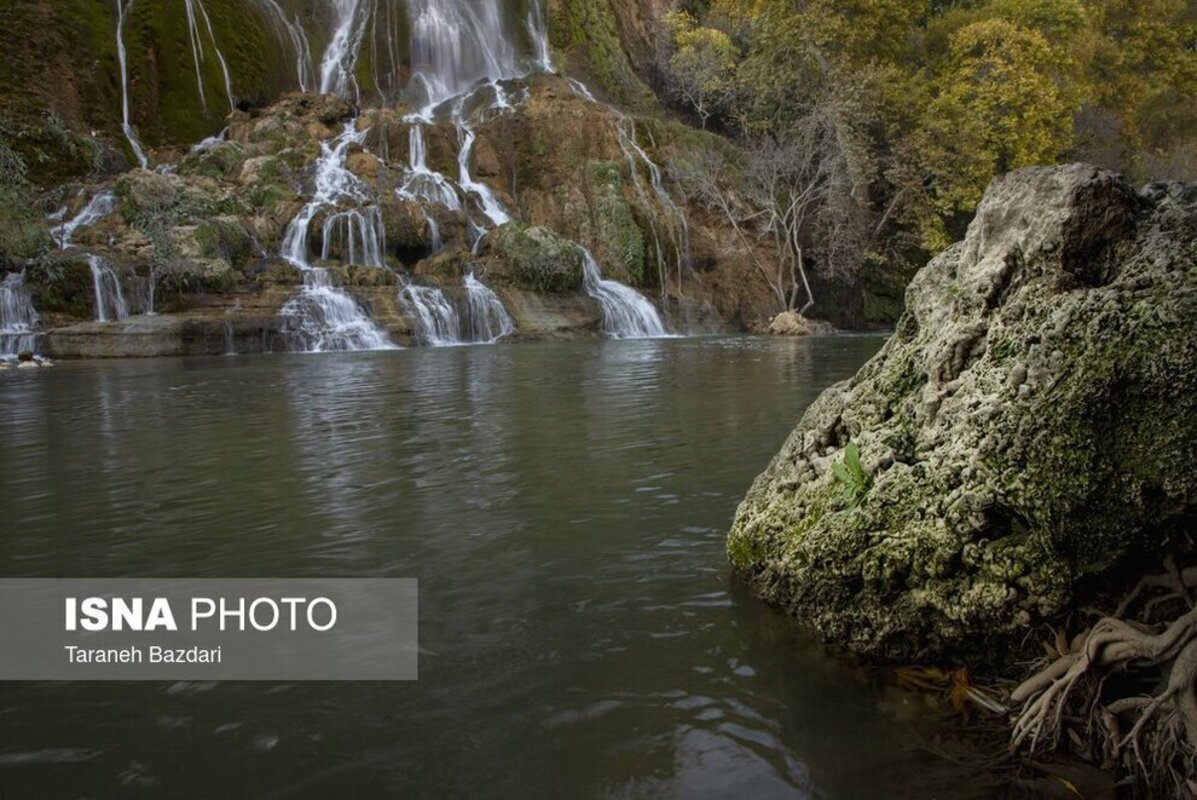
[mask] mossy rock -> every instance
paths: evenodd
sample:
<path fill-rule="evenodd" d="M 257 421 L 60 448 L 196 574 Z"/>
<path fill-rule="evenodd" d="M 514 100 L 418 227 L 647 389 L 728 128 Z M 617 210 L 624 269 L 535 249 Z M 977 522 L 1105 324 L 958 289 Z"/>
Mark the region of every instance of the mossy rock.
<path fill-rule="evenodd" d="M 632 207 L 625 198 L 622 163 L 610 161 L 591 161 L 586 164 L 586 176 L 590 191 L 590 202 L 593 221 L 591 235 L 606 267 L 607 277 L 642 288 L 652 287 L 656 282 L 656 273 L 648 268 L 645 233 L 641 228 Z"/>
<path fill-rule="evenodd" d="M 216 217 L 205 221 L 196 226 L 193 234 L 201 257 L 208 259 L 222 259 L 237 268 L 245 264 L 253 254 L 253 238 L 238 218 L 231 217 Z"/>
<path fill-rule="evenodd" d="M 236 179 L 240 174 L 247 157 L 245 150 L 239 143 L 226 141 L 218 144 L 203 152 L 188 156 L 180 166 L 180 172 L 187 174 L 195 174 L 222 181 Z"/>
<path fill-rule="evenodd" d="M 502 226 L 487 238 L 488 251 L 505 262 L 505 281 L 514 287 L 540 292 L 566 293 L 579 291 L 583 285 L 583 251 L 578 245 L 543 227 L 514 223 Z"/>
<path fill-rule="evenodd" d="M 15 271 L 20 269 L 29 261 L 50 250 L 53 246 L 48 226 L 44 218 L 22 193 L 0 189 L 0 271 Z"/>
<path fill-rule="evenodd" d="M 1093 586 L 1112 593 L 1128 589 L 1145 570 L 1156 571 L 1171 542 L 1191 531 L 1197 476 L 1190 461 L 1197 436 L 1197 188 L 1172 185 L 1137 194 L 1117 176 L 1083 165 L 1022 170 L 1000 178 L 990 187 L 964 242 L 949 248 L 916 275 L 894 338 L 855 378 L 822 394 L 740 505 L 727 545 L 731 562 L 761 596 L 793 613 L 831 640 L 862 653 L 901 661 L 958 660 L 989 665 L 1010 657 L 1036 623 L 1054 624 L 1079 605 L 1098 602 Z M 843 479 L 848 443 L 858 446 L 867 486 L 850 492 Z"/>
<path fill-rule="evenodd" d="M 32 299 L 34 306 L 40 313 L 61 314 L 79 319 L 91 319 L 93 300 L 93 283 L 89 265 L 83 253 L 77 250 L 51 250 L 29 265 L 26 275 L 26 283 L 32 287 Z"/>

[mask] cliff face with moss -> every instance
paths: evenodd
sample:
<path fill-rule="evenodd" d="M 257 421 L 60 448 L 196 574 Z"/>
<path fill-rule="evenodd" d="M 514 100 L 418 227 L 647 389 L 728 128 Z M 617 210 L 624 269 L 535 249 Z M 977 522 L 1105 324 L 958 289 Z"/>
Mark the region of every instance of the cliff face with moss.
<path fill-rule="evenodd" d="M 1035 624 L 1059 621 L 1068 610 L 1115 596 L 1180 544 L 1197 500 L 1197 475 L 1191 465 L 1197 421 L 1197 187 L 1178 184 L 1153 185 L 1140 194 L 1111 173 L 1076 165 L 1022 170 L 1000 178 L 989 188 L 964 241 L 948 249 L 915 276 L 895 337 L 855 378 L 828 391 L 813 404 L 740 507 L 727 545 L 731 561 L 758 593 L 854 651 L 910 662 L 943 658 L 990 664 L 1017 648 Z"/>
<path fill-rule="evenodd" d="M 206 0 L 196 24 L 198 40 L 193 44 L 183 2 L 124 2 L 123 35 L 126 52 L 131 121 L 147 146 L 182 149 L 220 131 L 231 106 L 264 108 L 285 92 L 317 87 L 299 85 L 295 61 L 301 57 L 272 7 L 304 26 L 307 50 L 317 58 L 332 34 L 323 6 L 310 0 L 285 0 L 269 4 L 255 0 Z M 118 4 L 111 2 L 60 3 L 49 0 L 6 0 L 0 4 L 0 22 L 6 34 L 6 48 L 0 55 L 0 92 L 6 124 L 27 131 L 27 139 L 39 133 L 50 115 L 72 134 L 101 139 L 110 162 L 130 157 L 121 136 L 121 73 L 117 42 Z M 651 71 L 658 0 L 551 0 L 548 4 L 551 41 L 577 73 L 591 80 L 596 91 L 620 104 L 644 111 L 656 103 L 645 82 Z M 384 73 L 394 59 L 401 70 L 406 59 L 401 0 L 384 0 L 383 6 L 396 26 L 390 39 L 374 25 L 367 33 L 355 74 L 362 103 L 383 102 L 399 94 L 395 78 Z M 27 144 L 50 169 L 41 177 L 47 185 L 63 175 L 83 176 L 91 165 L 49 139 Z M 526 0 L 510 0 L 502 5 L 521 18 L 527 14 Z M 233 91 L 231 104 L 225 81 L 226 68 Z M 194 47 L 199 48 L 201 62 L 197 68 Z"/>

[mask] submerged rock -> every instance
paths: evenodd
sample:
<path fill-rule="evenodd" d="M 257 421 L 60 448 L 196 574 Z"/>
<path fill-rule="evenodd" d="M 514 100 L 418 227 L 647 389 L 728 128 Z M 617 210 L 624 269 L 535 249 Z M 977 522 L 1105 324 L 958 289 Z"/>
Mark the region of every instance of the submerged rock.
<path fill-rule="evenodd" d="M 861 653 L 907 661 L 947 657 L 992 662 L 1017 645 L 1030 627 L 1123 582 L 1134 583 L 1145 564 L 1157 565 L 1197 498 L 1197 473 L 1192 464 L 1197 438 L 1197 186 L 1166 185 L 1136 193 L 1120 177 L 1085 165 L 1019 170 L 992 183 L 963 242 L 951 247 L 920 271 L 907 292 L 907 309 L 892 340 L 854 378 L 825 392 L 808 410 L 778 455 L 755 483 L 737 513 L 728 543 L 730 560 L 761 597 L 786 609 L 828 638 Z"/>

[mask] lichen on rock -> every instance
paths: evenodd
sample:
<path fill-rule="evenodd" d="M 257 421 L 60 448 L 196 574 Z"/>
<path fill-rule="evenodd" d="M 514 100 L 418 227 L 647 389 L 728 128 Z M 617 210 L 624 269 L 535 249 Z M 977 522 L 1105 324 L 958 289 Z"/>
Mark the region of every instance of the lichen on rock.
<path fill-rule="evenodd" d="M 964 241 L 948 249 L 918 273 L 907 292 L 907 309 L 888 345 L 854 377 L 822 394 L 740 505 L 727 545 L 732 563 L 760 595 L 810 624 L 826 637 L 861 653 L 906 661 L 947 657 L 992 662 L 1011 650 L 1034 622 L 1058 616 L 1129 559 L 1159 560 L 1178 521 L 1193 509 L 1197 480 L 1192 464 L 1197 427 L 1197 186 L 1161 185 L 1137 193 L 1118 176 L 1084 165 L 1020 170 L 997 179 L 988 190 Z M 868 486 L 854 503 L 835 473 L 850 442 L 857 444 Z"/>

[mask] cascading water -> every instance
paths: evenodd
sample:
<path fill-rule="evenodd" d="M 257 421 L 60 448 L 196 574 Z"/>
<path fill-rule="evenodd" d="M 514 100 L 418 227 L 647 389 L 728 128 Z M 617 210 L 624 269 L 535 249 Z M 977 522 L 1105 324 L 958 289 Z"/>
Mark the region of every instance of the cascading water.
<path fill-rule="evenodd" d="M 0 284 L 0 357 L 11 358 L 25 351 L 35 351 L 37 344 L 40 319 L 32 303 L 31 295 L 24 282 L 24 273 L 9 273 Z"/>
<path fill-rule="evenodd" d="M 309 260 L 309 231 L 314 218 L 320 211 L 332 211 L 332 219 L 339 217 L 345 220 L 351 237 L 360 236 L 361 254 L 378 262 L 367 266 L 382 266 L 385 247 L 380 215 L 377 225 L 354 226 L 348 213 L 351 209 L 362 219 L 378 210 L 359 207 L 370 199 L 367 189 L 345 166 L 349 145 L 363 142 L 366 133 L 356 131 L 355 122 L 350 121 L 332 144 L 321 143 L 321 157 L 317 160 L 314 196 L 287 227 L 281 251 L 282 257 L 304 273 L 304 285 L 299 294 L 285 305 L 281 312 L 284 319 L 284 333 L 300 349 L 311 352 L 382 349 L 392 347 L 386 333 L 376 325 L 351 297 L 338 287 L 329 271 L 312 265 Z M 347 254 L 351 264 L 359 252 L 352 243 Z M 327 237 L 324 243 L 324 254 L 330 253 Z M 354 208 L 337 211 L 344 204 Z M 331 233 L 326 222 L 325 233 Z"/>
<path fill-rule="evenodd" d="M 457 192 L 450 180 L 440 173 L 432 170 L 427 166 L 424 132 L 424 125 L 426 121 L 417 116 L 406 118 L 411 125 L 409 132 L 409 174 L 402 186 L 397 189 L 396 193 L 400 198 L 438 204 L 452 211 L 461 211 L 461 202 Z"/>
<path fill-rule="evenodd" d="M 451 98 L 459 96 L 481 80 L 495 81 L 523 76 L 528 71 L 513 44 L 513 34 L 504 23 L 499 3 L 462 0 L 411 0 L 408 5 L 411 30 L 410 53 L 412 73 L 411 85 L 419 85 L 423 92 L 423 106 L 428 110 Z"/>
<path fill-rule="evenodd" d="M 143 169 L 149 166 L 148 157 L 131 123 L 129 95 L 127 54 L 124 41 L 124 30 L 127 14 L 135 0 L 115 0 L 118 14 L 116 30 L 116 39 L 121 82 L 122 104 L 122 130 L 139 164 Z"/>
<path fill-rule="evenodd" d="M 534 44 L 537 57 L 537 67 L 544 72 L 549 73 L 553 71 L 552 57 L 549 41 L 547 21 L 542 9 L 540 0 L 533 0 L 529 4 L 528 28 Z"/>
<path fill-rule="evenodd" d="M 327 216 L 323 224 L 321 260 L 339 260 L 349 264 L 381 268 L 386 268 L 384 257 L 385 229 L 381 211 L 376 205 L 360 209 L 351 209 Z"/>
<path fill-rule="evenodd" d="M 184 0 L 189 36 L 195 67 L 199 95 L 203 108 L 208 109 L 202 70 L 205 59 L 205 51 L 202 32 L 199 23 L 202 21 L 212 48 L 219 62 L 223 75 L 228 102 L 231 110 L 235 110 L 236 105 L 232 89 L 232 83 L 227 63 L 217 44 L 210 18 L 201 0 Z"/>
<path fill-rule="evenodd" d="M 325 50 L 320 69 L 319 90 L 321 94 L 336 94 L 349 98 L 358 99 L 359 89 L 355 74 L 364 36 L 370 21 L 374 4 L 368 0 L 331 0 L 334 23 L 332 36 Z"/>
<path fill-rule="evenodd" d="M 300 293 L 286 304 L 280 313 L 283 319 L 283 334 L 299 351 L 308 352 L 359 351 L 388 349 L 392 346 L 385 332 L 378 328 L 351 297 L 334 284 L 332 274 L 326 269 L 311 268 L 304 272 L 305 283 Z"/>
<path fill-rule="evenodd" d="M 676 279 L 679 293 L 682 285 L 683 270 L 690 267 L 691 256 L 689 224 L 687 218 L 665 187 L 661 170 L 639 143 L 634 120 L 616 108 L 607 106 L 617 117 L 616 127 L 617 139 L 627 162 L 634 188 L 643 202 L 650 203 L 649 194 L 644 186 L 640 168 L 642 164 L 649 174 L 651 192 L 670 219 L 677 257 L 676 264 Z M 592 103 L 601 104 L 585 84 L 573 78 L 567 78 L 568 85 L 575 94 Z M 665 258 L 656 224 L 650 219 L 659 270 L 664 278 Z"/>
<path fill-rule="evenodd" d="M 72 239 L 76 230 L 93 225 L 115 210 L 117 203 L 115 195 L 109 191 L 103 191 L 94 195 L 84 208 L 73 218 L 65 221 L 51 229 L 52 237 L 60 249 L 67 249 L 73 246 Z"/>
<path fill-rule="evenodd" d="M 478 196 L 482 212 L 493 226 L 497 227 L 508 223 L 511 219 L 505 208 L 488 186 L 473 179 L 470 172 L 470 160 L 476 135 L 464 122 L 460 122 L 458 128 L 461 139 L 461 148 L 459 152 L 459 182 L 463 189 Z"/>
<path fill-rule="evenodd" d="M 103 322 L 122 320 L 129 316 L 128 309 L 118 277 L 110 264 L 100 256 L 92 254 L 87 258 L 92 275 L 95 298 L 95 307 L 96 321 Z"/>
<path fill-rule="evenodd" d="M 690 240 L 688 220 L 664 186 L 661 169 L 648 155 L 639 144 L 636 135 L 635 120 L 622 114 L 617 126 L 619 140 L 632 172 L 633 178 L 639 188 L 640 176 L 631 154 L 634 153 L 649 171 L 651 187 L 661 206 L 665 208 L 674 223 L 678 257 L 677 264 L 677 276 L 679 291 L 681 286 L 682 269 L 690 266 Z"/>
<path fill-rule="evenodd" d="M 621 339 L 644 338 L 660 338 L 668 335 L 656 308 L 642 295 L 631 288 L 616 281 L 603 279 L 599 265 L 589 250 L 584 250 L 584 288 L 586 293 L 598 301 L 602 309 L 605 333 L 612 338 Z"/>
<path fill-rule="evenodd" d="M 419 344 L 426 346 L 448 346 L 462 344 L 460 318 L 454 305 L 440 288 L 421 286 L 408 283 L 399 292 L 399 303 L 410 316 L 416 327 L 414 334 Z"/>
<path fill-rule="evenodd" d="M 476 140 L 476 135 L 466 122 L 462 110 L 462 102 L 459 101 L 455 115 L 456 123 L 461 143 L 458 160 L 459 168 L 459 184 L 465 191 L 474 193 L 479 198 L 481 210 L 490 222 L 492 226 L 496 227 L 509 223 L 511 218 L 490 187 L 473 179 L 470 170 L 470 161 L 474 144 Z"/>
<path fill-rule="evenodd" d="M 493 343 L 515 331 L 516 325 L 500 299 L 492 290 L 475 277 L 472 273 L 467 273 L 464 279 L 468 305 L 468 331 L 471 343 Z"/>
<path fill-rule="evenodd" d="M 274 26 L 284 44 L 288 41 L 295 53 L 296 63 L 296 77 L 298 88 L 303 92 L 308 92 L 314 88 L 315 83 L 311 57 L 311 50 L 308 37 L 298 17 L 290 18 L 276 0 L 257 0 L 258 4 L 264 9 L 274 22 Z"/>

